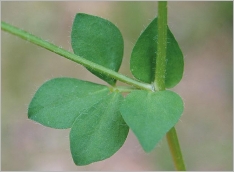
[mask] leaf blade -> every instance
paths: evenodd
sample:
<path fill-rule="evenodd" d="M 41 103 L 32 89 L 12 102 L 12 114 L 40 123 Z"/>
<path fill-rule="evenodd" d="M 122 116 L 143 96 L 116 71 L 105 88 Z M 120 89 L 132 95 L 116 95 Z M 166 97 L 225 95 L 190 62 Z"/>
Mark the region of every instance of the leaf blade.
<path fill-rule="evenodd" d="M 93 108 L 89 109 L 86 114 L 82 114 L 82 115 L 78 117 L 71 129 L 70 136 L 70 147 L 74 163 L 78 165 L 87 165 L 93 162 L 100 161 L 110 157 L 121 147 L 126 139 L 129 129 L 119 112 L 119 105 L 123 98 L 119 93 L 112 93 L 106 97 Z"/>
<path fill-rule="evenodd" d="M 118 71 L 122 62 L 123 54 L 123 39 L 121 34 L 118 28 L 112 23 L 102 18 L 82 13 L 78 13 L 75 18 L 73 23 L 71 35 L 71 42 L 74 53 L 84 58 L 115 71 Z M 90 72 L 112 85 L 116 84 L 116 80 L 108 76 L 102 74 L 98 72 L 96 72 L 89 68 L 87 68 Z"/>
<path fill-rule="evenodd" d="M 127 96 L 123 102 L 121 106 L 120 111 L 125 121 L 132 130 L 137 137 L 143 148 L 146 152 L 150 152 L 155 146 L 162 138 L 178 121 L 183 111 L 183 102 L 181 98 L 175 93 L 171 91 L 148 92 L 141 90 L 139 91 L 133 91 L 129 94 Z"/>
<path fill-rule="evenodd" d="M 86 81 L 79 80 L 74 78 L 55 78 L 50 80 L 45 83 L 39 88 L 29 104 L 28 113 L 28 118 L 37 122 L 45 126 L 54 128 L 63 129 L 70 128 L 74 121 L 77 116 L 80 113 L 102 99 L 106 95 L 108 94 L 109 90 L 106 86 L 93 83 Z"/>
<path fill-rule="evenodd" d="M 157 22 L 157 18 L 155 18 L 142 33 L 138 39 L 132 51 L 130 62 L 130 67 L 131 71 L 135 78 L 139 79 L 139 80 L 144 82 L 151 83 L 155 80 L 155 70 L 157 59 L 156 60 L 157 46 L 158 29 Z M 166 88 L 171 88 L 178 84 L 182 78 L 183 74 L 184 64 L 182 51 L 180 49 L 179 45 L 169 28 L 167 30 L 167 52 L 166 59 L 167 57 L 166 73 L 165 82 Z"/>

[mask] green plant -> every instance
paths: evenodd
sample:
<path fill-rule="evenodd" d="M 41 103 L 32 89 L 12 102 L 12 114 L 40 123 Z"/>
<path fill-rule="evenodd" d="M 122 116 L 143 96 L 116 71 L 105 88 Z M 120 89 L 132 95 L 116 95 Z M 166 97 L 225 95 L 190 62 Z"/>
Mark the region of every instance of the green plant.
<path fill-rule="evenodd" d="M 183 111 L 183 102 L 177 94 L 171 91 L 165 90 L 165 88 L 172 88 L 181 80 L 183 72 L 183 55 L 173 35 L 167 26 L 167 15 L 166 2 L 159 2 L 159 9 L 158 20 L 156 17 L 140 36 L 132 51 L 130 66 L 132 74 L 139 80 L 132 79 L 117 73 L 122 62 L 123 50 L 123 40 L 120 32 L 113 24 L 106 20 L 98 17 L 85 14 L 77 14 L 73 24 L 72 33 L 72 45 L 75 55 L 54 45 L 6 23 L 2 21 L 2 29 L 63 56 L 85 66 L 89 71 L 110 84 L 109 86 L 101 85 L 72 78 L 55 78 L 43 84 L 38 90 L 34 96 L 29 106 L 28 113 L 29 118 L 49 127 L 61 129 L 71 128 L 70 135 L 70 147 L 74 162 L 78 165 L 85 165 L 108 158 L 116 152 L 123 144 L 127 136 L 130 127 L 137 137 L 143 148 L 147 152 L 151 151 L 162 137 L 167 133 L 168 140 L 177 170 L 185 170 L 174 126 L 179 119 Z M 130 85 L 129 87 L 120 87 L 115 85 L 117 80 L 124 82 Z M 124 99 L 121 93 L 123 92 L 130 92 Z"/>

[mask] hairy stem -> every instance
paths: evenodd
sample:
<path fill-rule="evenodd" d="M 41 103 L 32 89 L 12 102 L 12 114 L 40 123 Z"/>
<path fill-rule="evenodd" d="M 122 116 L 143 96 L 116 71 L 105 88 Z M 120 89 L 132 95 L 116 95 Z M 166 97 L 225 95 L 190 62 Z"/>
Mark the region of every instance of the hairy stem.
<path fill-rule="evenodd" d="M 167 134 L 167 141 L 170 149 L 170 153 L 171 152 L 174 164 L 176 170 L 181 171 L 186 171 L 185 165 L 183 159 L 182 153 L 180 147 L 179 142 L 175 128 L 176 127 L 172 127 L 170 131 Z"/>
<path fill-rule="evenodd" d="M 166 58 L 167 40 L 167 2 L 163 1 L 159 2 L 158 3 L 158 33 L 157 50 L 156 61 L 157 61 L 156 65 L 155 76 L 155 83 L 154 81 L 155 87 L 159 90 L 165 90 L 165 83 L 166 65 Z"/>
<path fill-rule="evenodd" d="M 163 1 L 159 1 L 161 2 L 158 2 L 158 38 L 157 47 L 158 51 L 156 59 L 157 62 L 156 65 L 155 79 L 154 86 L 159 90 L 165 90 L 165 85 L 166 65 L 166 59 L 167 39 L 167 2 Z M 186 171 L 180 147 L 176 132 L 175 127 L 172 127 L 170 131 L 167 134 L 167 140 L 170 150 L 174 164 L 176 170 Z"/>
<path fill-rule="evenodd" d="M 25 31 L 6 23 L 2 21 L 1 24 L 1 29 L 12 34 L 17 36 L 30 42 L 46 49 L 53 52 L 66 58 L 82 65 L 86 67 L 92 68 L 92 69 L 105 75 L 107 75 L 113 78 L 128 84 L 132 86 L 146 90 L 154 91 L 151 85 L 150 84 L 142 83 L 140 82 L 125 76 L 114 71 L 97 64 L 83 58 L 74 54 L 55 45 L 51 43 L 33 35 Z"/>

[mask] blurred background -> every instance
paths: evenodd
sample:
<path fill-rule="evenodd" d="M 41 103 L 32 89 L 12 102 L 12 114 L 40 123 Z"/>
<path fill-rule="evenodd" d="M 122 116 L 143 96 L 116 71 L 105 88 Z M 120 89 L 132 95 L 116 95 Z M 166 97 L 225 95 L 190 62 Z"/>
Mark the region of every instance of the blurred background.
<path fill-rule="evenodd" d="M 187 170 L 208 170 L 233 171 L 233 165 L 233 2 L 168 2 L 168 24 L 179 44 L 184 55 L 185 65 L 184 76 L 182 80 L 173 90 L 183 97 L 185 105 L 183 116 L 176 126 Z M 174 170 L 171 157 L 165 137 L 151 153 L 145 154 L 131 130 L 123 147 L 109 159 L 86 166 L 76 166 L 73 162 L 69 147 L 69 130 L 58 130 L 46 127 L 27 119 L 27 108 L 36 90 L 46 81 L 55 77 L 72 77 L 104 84 L 106 84 L 81 66 L 49 51 L 39 47 L 17 37 L 2 31 L 1 37 L 1 158 L 2 171 L 30 170 L 45 171 L 75 170 Z M 108 19 L 116 25 L 122 33 L 125 45 L 123 63 L 119 72 L 131 77 L 129 62 L 132 49 L 139 35 L 157 14 L 157 2 L 31 2 L 6 2 L 1 2 L 1 12 L 2 20 L 27 31 L 64 48 L 71 51 L 70 37 L 71 27 L 75 14 L 81 12 L 99 16 Z"/>

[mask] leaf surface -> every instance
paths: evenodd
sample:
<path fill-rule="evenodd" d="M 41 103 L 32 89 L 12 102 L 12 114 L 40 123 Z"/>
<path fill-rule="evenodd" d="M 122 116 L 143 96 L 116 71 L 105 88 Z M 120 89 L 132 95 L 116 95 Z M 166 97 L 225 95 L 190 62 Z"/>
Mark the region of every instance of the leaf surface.
<path fill-rule="evenodd" d="M 96 63 L 112 70 L 118 71 L 122 62 L 124 45 L 122 36 L 118 28 L 112 23 L 105 19 L 99 17 L 81 13 L 78 13 L 75 18 L 72 28 L 71 37 L 71 42 L 74 53 L 86 59 Z M 88 68 L 88 70 L 111 85 L 115 85 L 116 80 L 101 73 L 92 70 L 92 69 Z"/>
<path fill-rule="evenodd" d="M 78 116 L 72 127 L 70 134 L 70 147 L 73 159 L 76 165 L 85 165 L 108 158 L 114 154 L 123 144 L 126 139 L 129 129 L 129 128 L 124 121 L 119 111 L 119 106 L 124 97 L 119 93 L 112 93 L 104 98 L 93 107 L 89 109 L 85 112 Z"/>
<path fill-rule="evenodd" d="M 49 127 L 61 129 L 70 128 L 75 120 L 77 116 L 87 109 L 93 106 L 107 95 L 108 95 L 109 90 L 106 86 L 93 83 L 72 78 L 57 78 L 50 80 L 45 83 L 38 89 L 30 103 L 28 110 L 28 117 L 33 120 L 41 124 Z"/>
<path fill-rule="evenodd" d="M 156 57 L 157 49 L 158 33 L 157 18 L 155 18 L 142 33 L 138 39 L 132 51 L 130 62 L 130 67 L 131 71 L 135 78 L 139 79 L 141 81 L 149 83 L 153 82 L 155 78 L 154 77 L 156 68 L 155 68 L 157 60 Z M 181 50 L 176 40 L 171 32 L 169 28 L 167 30 L 167 48 L 166 57 L 167 61 L 165 82 L 166 88 L 171 88 L 178 84 L 182 78 L 184 68 L 184 64 L 183 55 Z"/>
<path fill-rule="evenodd" d="M 132 130 L 137 137 L 143 148 L 146 152 L 150 152 L 163 137 L 178 121 L 182 114 L 183 110 L 183 102 L 181 98 L 175 93 L 171 91 L 166 91 L 150 92 L 142 90 L 133 91 L 127 95 L 123 102 L 121 106 L 120 111 L 125 121 Z"/>

